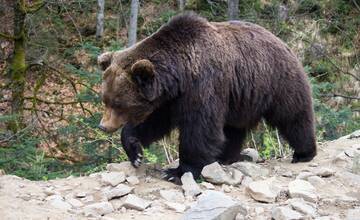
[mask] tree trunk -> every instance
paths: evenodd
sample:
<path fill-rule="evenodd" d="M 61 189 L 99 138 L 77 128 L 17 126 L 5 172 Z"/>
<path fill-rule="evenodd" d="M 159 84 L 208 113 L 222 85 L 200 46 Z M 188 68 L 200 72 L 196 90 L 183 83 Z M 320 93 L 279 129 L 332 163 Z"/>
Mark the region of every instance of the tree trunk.
<path fill-rule="evenodd" d="M 131 11 L 129 28 L 128 35 L 128 47 L 130 47 L 136 43 L 137 33 L 137 23 L 139 4 L 139 0 L 131 0 Z"/>
<path fill-rule="evenodd" d="M 9 122 L 9 129 L 15 132 L 24 126 L 23 119 L 24 95 L 26 76 L 26 69 L 27 67 L 25 57 L 26 44 L 25 26 L 24 24 L 26 15 L 22 9 L 24 6 L 20 0 L 14 6 L 14 41 L 14 51 L 10 66 L 10 78 L 12 94 L 11 113 L 17 116 L 16 120 Z"/>
<path fill-rule="evenodd" d="M 104 29 L 104 12 L 105 0 L 97 0 L 98 11 L 97 16 L 96 33 L 96 37 L 98 40 L 102 38 Z"/>
<path fill-rule="evenodd" d="M 239 0 L 228 0 L 228 20 L 237 20 L 239 16 Z"/>
<path fill-rule="evenodd" d="M 178 3 L 179 9 L 181 12 L 184 11 L 185 7 L 186 0 L 179 0 L 177 1 Z"/>

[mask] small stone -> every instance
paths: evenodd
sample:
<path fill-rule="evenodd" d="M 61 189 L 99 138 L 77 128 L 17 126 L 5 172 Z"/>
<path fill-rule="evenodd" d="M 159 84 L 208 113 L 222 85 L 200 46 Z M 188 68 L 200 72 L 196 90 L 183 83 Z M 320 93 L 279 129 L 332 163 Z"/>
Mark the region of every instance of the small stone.
<path fill-rule="evenodd" d="M 352 173 L 360 175 L 360 153 L 355 153 L 353 160 L 352 169 Z"/>
<path fill-rule="evenodd" d="M 303 218 L 303 216 L 299 213 L 295 211 L 288 207 L 277 207 L 272 210 L 272 219 L 277 220 L 299 220 Z"/>
<path fill-rule="evenodd" d="M 316 205 L 311 203 L 309 203 L 305 201 L 302 199 L 291 199 L 289 202 L 291 207 L 295 210 L 306 215 L 313 217 L 315 217 L 316 213 Z"/>
<path fill-rule="evenodd" d="M 116 198 L 124 196 L 128 194 L 133 191 L 134 187 L 130 187 L 124 184 L 119 184 L 119 185 L 112 189 L 108 190 L 105 191 L 104 194 L 107 199 L 110 200 L 114 198 Z"/>
<path fill-rule="evenodd" d="M 211 190 L 215 189 L 215 186 L 213 184 L 206 182 L 201 182 L 200 185 L 207 189 Z"/>
<path fill-rule="evenodd" d="M 120 212 L 122 213 L 126 213 L 127 209 L 125 207 L 121 207 Z"/>
<path fill-rule="evenodd" d="M 360 130 L 358 130 L 354 132 L 349 135 L 349 139 L 353 139 L 360 138 Z"/>
<path fill-rule="evenodd" d="M 346 214 L 346 220 L 359 220 L 360 216 L 360 208 L 355 208 L 357 209 L 349 209 Z"/>
<path fill-rule="evenodd" d="M 165 204 L 170 210 L 174 210 L 175 212 L 182 213 L 186 210 L 186 206 L 182 204 L 178 203 L 170 202 L 166 202 Z"/>
<path fill-rule="evenodd" d="M 111 163 L 106 166 L 106 169 L 111 172 L 124 172 L 126 176 L 136 176 L 137 171 L 136 168 L 133 167 L 130 161 L 124 161 L 126 162 L 116 163 Z"/>
<path fill-rule="evenodd" d="M 94 201 L 94 196 L 92 195 L 88 195 L 84 198 L 81 198 L 81 200 L 85 203 L 89 203 Z"/>
<path fill-rule="evenodd" d="M 196 196 L 200 194 L 201 193 L 201 189 L 200 188 L 195 181 L 191 172 L 185 172 L 181 178 L 182 186 L 182 187 L 185 193 L 185 196 Z"/>
<path fill-rule="evenodd" d="M 308 177 L 312 176 L 316 175 L 315 174 L 311 172 L 306 171 L 304 172 L 300 172 L 296 178 L 296 179 L 307 180 Z"/>
<path fill-rule="evenodd" d="M 336 216 L 322 216 L 320 217 L 315 218 L 315 220 L 342 220 Z"/>
<path fill-rule="evenodd" d="M 138 197 L 132 194 L 129 194 L 126 198 L 123 205 L 124 207 L 137 210 L 139 211 L 143 211 L 144 210 L 151 205 L 151 202 Z"/>
<path fill-rule="evenodd" d="M 282 174 L 283 177 L 287 177 L 291 178 L 293 175 L 294 174 L 290 171 L 287 171 L 283 173 Z"/>
<path fill-rule="evenodd" d="M 208 165 L 204 167 L 201 173 L 202 176 L 209 182 L 216 184 L 221 184 L 226 183 L 230 185 L 233 185 L 240 184 L 242 180 L 243 176 L 243 174 L 239 171 L 235 169 L 231 169 L 231 175 L 227 174 L 222 167 L 218 162 L 214 162 L 214 163 Z"/>
<path fill-rule="evenodd" d="M 182 220 L 226 220 L 235 219 L 235 216 L 240 212 L 245 216 L 247 213 L 246 208 L 241 204 L 230 197 L 220 192 L 214 191 L 209 190 L 204 193 L 198 197 L 198 201 L 197 201 L 192 208 L 185 212 L 181 219 Z"/>
<path fill-rule="evenodd" d="M 101 180 L 103 184 L 107 185 L 116 186 L 120 183 L 124 182 L 125 180 L 125 173 L 123 172 L 111 172 L 107 173 L 102 173 L 101 176 Z"/>
<path fill-rule="evenodd" d="M 329 177 L 335 174 L 335 171 L 329 168 L 319 168 L 314 171 L 314 172 L 317 176 L 324 177 Z"/>
<path fill-rule="evenodd" d="M 59 193 L 55 191 L 53 187 L 48 187 L 46 188 L 45 188 L 44 192 L 47 196 L 56 195 L 54 194 L 59 194 Z"/>
<path fill-rule="evenodd" d="M 316 189 L 308 182 L 303 180 L 297 179 L 289 183 L 289 191 L 290 197 L 295 198 L 302 198 L 310 202 L 316 202 L 318 199 L 317 192 L 316 194 Z"/>
<path fill-rule="evenodd" d="M 140 183 L 139 179 L 135 176 L 130 176 L 126 178 L 126 181 L 131 185 L 136 185 Z"/>
<path fill-rule="evenodd" d="M 84 206 L 82 205 L 84 204 L 80 201 L 76 199 L 72 198 L 68 199 L 67 201 L 72 207 L 77 208 Z"/>
<path fill-rule="evenodd" d="M 84 192 L 79 192 L 75 194 L 75 197 L 78 198 L 85 198 L 86 197 L 86 193 Z"/>
<path fill-rule="evenodd" d="M 308 178 L 307 181 L 311 183 L 313 186 L 318 187 L 322 186 L 327 183 L 324 180 L 318 176 L 312 176 Z"/>
<path fill-rule="evenodd" d="M 245 186 L 248 186 L 252 181 L 253 183 L 253 179 L 251 177 L 247 176 L 245 176 L 242 181 L 241 184 Z"/>
<path fill-rule="evenodd" d="M 58 209 L 65 210 L 65 211 L 71 209 L 71 205 L 69 203 L 65 202 L 63 198 L 60 196 L 58 197 L 53 197 L 53 199 L 50 199 L 49 204 L 53 207 Z"/>
<path fill-rule="evenodd" d="M 344 152 L 343 152 L 339 154 L 332 160 L 332 163 L 339 167 L 343 168 L 347 167 L 350 162 L 350 161 L 347 155 L 346 156 Z"/>
<path fill-rule="evenodd" d="M 170 189 L 172 190 L 160 190 L 160 194 L 162 198 L 163 198 L 169 202 L 176 203 L 183 203 L 185 200 L 185 198 L 182 192 L 179 192 L 181 191 Z"/>
<path fill-rule="evenodd" d="M 85 206 L 83 209 L 84 215 L 87 217 L 95 217 L 111 213 L 114 211 L 112 204 L 108 202 L 99 202 L 101 203 L 96 203 L 89 205 Z"/>
<path fill-rule="evenodd" d="M 246 219 L 244 215 L 242 213 L 238 213 L 235 218 L 235 220 L 245 220 Z"/>
<path fill-rule="evenodd" d="M 317 163 L 310 163 L 309 166 L 312 167 L 318 167 L 320 165 Z"/>
<path fill-rule="evenodd" d="M 229 185 L 223 184 L 221 188 L 222 191 L 226 193 L 230 193 L 231 191 L 231 187 L 230 189 Z"/>
<path fill-rule="evenodd" d="M 274 183 L 275 179 L 271 177 L 271 179 L 260 181 L 251 182 L 246 189 L 246 190 L 253 199 L 257 201 L 269 203 L 275 202 L 276 200 L 277 195 L 280 190 L 279 188 L 274 187 Z"/>
<path fill-rule="evenodd" d="M 237 162 L 230 165 L 230 166 L 241 171 L 244 175 L 249 176 L 253 178 L 265 177 L 269 175 L 269 170 L 266 168 L 262 167 L 257 164 L 256 164 L 249 162 Z"/>
<path fill-rule="evenodd" d="M 242 159 L 246 161 L 255 162 L 257 162 L 258 161 L 260 157 L 258 151 L 255 149 L 251 148 L 247 148 L 243 150 L 242 150 L 240 154 Z"/>

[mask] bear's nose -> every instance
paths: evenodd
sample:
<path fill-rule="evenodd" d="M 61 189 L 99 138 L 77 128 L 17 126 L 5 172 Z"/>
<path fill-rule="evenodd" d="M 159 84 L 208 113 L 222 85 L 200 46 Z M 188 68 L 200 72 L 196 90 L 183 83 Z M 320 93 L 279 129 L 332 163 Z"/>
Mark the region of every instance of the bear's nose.
<path fill-rule="evenodd" d="M 99 124 L 98 127 L 99 129 L 105 132 L 107 132 L 107 130 L 103 125 Z"/>

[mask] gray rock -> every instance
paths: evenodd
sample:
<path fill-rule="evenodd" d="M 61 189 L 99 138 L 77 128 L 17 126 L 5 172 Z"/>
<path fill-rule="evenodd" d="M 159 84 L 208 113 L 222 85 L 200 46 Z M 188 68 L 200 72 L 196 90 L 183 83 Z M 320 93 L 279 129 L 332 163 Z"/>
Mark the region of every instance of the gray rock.
<path fill-rule="evenodd" d="M 151 205 L 151 202 L 138 197 L 132 194 L 129 194 L 126 198 L 123 205 L 124 207 L 137 210 L 139 211 L 143 211 L 144 210 Z"/>
<path fill-rule="evenodd" d="M 126 176 L 136 176 L 137 172 L 136 168 L 133 167 L 131 163 L 132 162 L 126 161 L 125 162 L 117 163 L 111 163 L 106 166 L 106 169 L 111 172 L 124 172 Z"/>
<path fill-rule="evenodd" d="M 360 153 L 355 153 L 354 155 L 352 167 L 352 173 L 360 175 Z"/>
<path fill-rule="evenodd" d="M 304 172 L 300 172 L 296 178 L 297 179 L 307 180 L 308 177 L 312 176 L 316 175 L 315 174 L 311 172 L 306 171 Z"/>
<path fill-rule="evenodd" d="M 350 162 L 349 157 L 343 152 L 339 153 L 341 154 L 336 155 L 334 159 L 332 161 L 333 164 L 339 167 L 343 168 L 347 167 Z"/>
<path fill-rule="evenodd" d="M 245 216 L 247 212 L 243 205 L 222 193 L 215 191 L 205 191 L 205 193 L 201 195 L 195 205 L 182 216 L 181 220 L 231 220 L 235 219 L 235 216 L 240 212 Z"/>
<path fill-rule="evenodd" d="M 126 195 L 133 191 L 134 187 L 130 187 L 124 184 L 119 184 L 119 185 L 112 189 L 106 190 L 104 192 L 105 197 L 109 200 L 112 200 L 110 199 L 121 197 Z"/>
<path fill-rule="evenodd" d="M 200 194 L 201 192 L 201 190 L 197 183 L 195 181 L 191 172 L 185 172 L 181 178 L 182 186 L 182 187 L 185 193 L 185 196 L 196 196 Z"/>
<path fill-rule="evenodd" d="M 178 190 L 172 189 L 168 190 L 160 190 L 160 194 L 162 198 L 163 198 L 169 202 L 178 203 L 183 203 L 185 200 L 185 198 L 182 192 Z"/>
<path fill-rule="evenodd" d="M 86 196 L 86 192 L 79 192 L 75 194 L 75 197 L 78 198 L 85 198 Z"/>
<path fill-rule="evenodd" d="M 241 154 L 241 156 L 244 160 L 252 162 L 256 162 L 258 161 L 260 157 L 259 154 L 257 150 L 252 148 L 245 148 L 247 149 L 242 150 L 240 154 Z"/>
<path fill-rule="evenodd" d="M 49 202 L 50 206 L 51 206 L 57 209 L 66 210 L 64 211 L 71 209 L 72 206 L 68 203 L 64 201 L 64 199 L 60 196 L 56 195 L 56 198 L 55 196 L 50 199 Z"/>
<path fill-rule="evenodd" d="M 186 206 L 183 204 L 171 202 L 166 202 L 165 204 L 169 209 L 179 213 L 183 213 L 186 209 Z"/>
<path fill-rule="evenodd" d="M 329 177 L 335 174 L 335 171 L 334 170 L 330 168 L 323 167 L 321 168 L 322 167 L 315 169 L 314 172 L 317 176 L 324 177 Z"/>
<path fill-rule="evenodd" d="M 310 202 L 315 202 L 318 200 L 318 196 L 315 188 L 307 181 L 297 179 L 291 182 L 290 182 L 288 187 L 289 189 L 289 193 L 291 198 L 302 198 Z"/>
<path fill-rule="evenodd" d="M 222 184 L 229 180 L 230 179 L 226 172 L 225 172 L 221 166 L 218 162 L 214 162 L 214 163 L 208 165 L 204 167 L 201 173 L 202 176 L 209 182 L 216 184 Z"/>
<path fill-rule="evenodd" d="M 355 208 L 357 209 L 351 209 L 347 211 L 346 216 L 346 220 L 359 220 L 360 218 L 360 208 Z"/>
<path fill-rule="evenodd" d="M 354 132 L 349 135 L 349 139 L 353 139 L 360 138 L 360 130 L 358 130 Z"/>
<path fill-rule="evenodd" d="M 96 203 L 89 205 L 88 205 L 83 208 L 83 212 L 86 217 L 96 217 L 107 214 L 111 213 L 115 210 L 114 209 L 111 203 L 107 202 L 99 202 L 101 203 Z"/>
<path fill-rule="evenodd" d="M 275 202 L 276 200 L 277 195 L 280 190 L 280 188 L 278 188 L 274 187 L 275 178 L 271 178 L 271 179 L 260 181 L 251 182 L 246 188 L 246 190 L 253 199 L 257 201 L 269 203 Z"/>
<path fill-rule="evenodd" d="M 229 169 L 230 173 L 226 173 L 222 167 L 218 162 L 214 162 L 214 163 L 208 165 L 204 167 L 201 173 L 202 176 L 209 182 L 216 184 L 221 184 L 225 183 L 231 185 L 235 185 L 240 184 L 243 178 L 243 174 L 239 171 L 235 169 Z"/>
<path fill-rule="evenodd" d="M 289 203 L 292 208 L 297 211 L 308 216 L 315 217 L 316 213 L 316 205 L 312 203 L 307 202 L 302 199 L 293 199 L 289 200 Z"/>
<path fill-rule="evenodd" d="M 315 220 L 341 220 L 339 217 L 335 216 L 323 216 L 315 218 Z"/>
<path fill-rule="evenodd" d="M 253 183 L 253 179 L 251 177 L 247 176 L 245 176 L 242 181 L 241 184 L 245 186 L 248 186 L 252 181 Z"/>
<path fill-rule="evenodd" d="M 83 206 L 84 204 L 80 201 L 78 199 L 70 198 L 67 200 L 66 200 L 71 206 L 75 208 L 79 208 Z"/>
<path fill-rule="evenodd" d="M 201 182 L 200 185 L 209 190 L 211 190 L 215 189 L 215 186 L 213 184 L 206 182 Z"/>
<path fill-rule="evenodd" d="M 139 179 L 135 176 L 130 176 L 126 178 L 126 181 L 131 185 L 136 185 L 140 183 Z"/>
<path fill-rule="evenodd" d="M 295 211 L 288 207 L 277 207 L 272 210 L 272 219 L 277 220 L 299 220 L 303 218 L 303 216 L 299 213 Z"/>
<path fill-rule="evenodd" d="M 312 177 L 308 177 L 307 181 L 311 183 L 313 186 L 318 187 L 322 186 L 327 183 L 320 177 L 318 176 L 310 176 Z"/>
<path fill-rule="evenodd" d="M 282 173 L 281 176 L 286 177 L 287 177 L 291 178 L 293 175 L 294 174 L 290 171 L 285 171 L 287 172 Z"/>
<path fill-rule="evenodd" d="M 107 185 L 116 186 L 121 183 L 125 181 L 126 177 L 124 172 L 109 172 L 107 173 L 102 173 L 101 176 L 101 180 L 103 184 Z"/>
<path fill-rule="evenodd" d="M 252 178 L 265 177 L 269 175 L 269 170 L 266 168 L 262 167 L 257 164 L 252 163 L 248 162 L 239 162 L 229 165 L 232 167 L 241 171 L 244 175 L 252 177 Z"/>

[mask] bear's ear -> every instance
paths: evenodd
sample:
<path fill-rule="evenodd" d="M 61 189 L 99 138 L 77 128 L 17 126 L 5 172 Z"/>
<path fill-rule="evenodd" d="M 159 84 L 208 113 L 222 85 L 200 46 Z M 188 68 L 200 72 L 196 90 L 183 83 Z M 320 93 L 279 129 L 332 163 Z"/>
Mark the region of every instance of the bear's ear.
<path fill-rule="evenodd" d="M 153 79 L 155 73 L 154 66 L 151 61 L 150 61 L 146 59 L 141 59 L 143 60 L 139 60 L 134 63 L 131 68 L 131 76 L 134 81 L 140 86 L 141 86 L 149 82 Z"/>
<path fill-rule="evenodd" d="M 113 52 L 106 52 L 98 56 L 97 60 L 98 64 L 103 71 L 107 69 L 107 67 L 111 64 L 113 55 Z"/>

